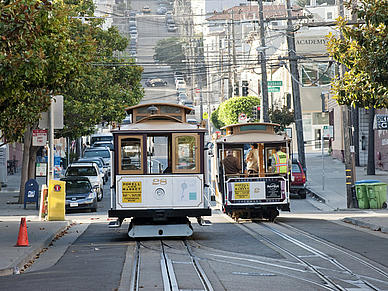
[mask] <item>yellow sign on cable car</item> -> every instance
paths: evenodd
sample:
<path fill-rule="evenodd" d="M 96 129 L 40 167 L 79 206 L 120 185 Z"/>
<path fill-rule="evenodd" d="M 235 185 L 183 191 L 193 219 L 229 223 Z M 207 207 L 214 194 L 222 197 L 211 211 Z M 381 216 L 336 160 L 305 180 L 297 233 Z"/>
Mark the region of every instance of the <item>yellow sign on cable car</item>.
<path fill-rule="evenodd" d="M 122 202 L 125 203 L 141 203 L 142 201 L 142 182 L 140 181 L 136 181 L 132 182 L 122 182 Z"/>
<path fill-rule="evenodd" d="M 250 184 L 248 183 L 235 183 L 234 186 L 235 198 L 236 200 L 241 199 L 250 199 Z"/>

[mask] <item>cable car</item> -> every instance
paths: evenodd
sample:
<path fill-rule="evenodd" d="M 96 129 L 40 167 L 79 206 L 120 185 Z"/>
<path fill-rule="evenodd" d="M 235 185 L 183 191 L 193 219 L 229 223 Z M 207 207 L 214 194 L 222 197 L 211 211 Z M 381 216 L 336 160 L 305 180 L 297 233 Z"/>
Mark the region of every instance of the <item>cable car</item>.
<path fill-rule="evenodd" d="M 207 152 L 204 147 L 204 137 L 206 129 L 187 123 L 186 116 L 191 112 L 192 108 L 176 104 L 164 103 L 154 103 L 150 104 L 142 104 L 126 108 L 126 112 L 130 117 L 131 123 L 122 124 L 117 129 L 112 130 L 114 149 L 112 156 L 111 197 L 111 208 L 108 212 L 108 216 L 117 218 L 117 221 L 111 222 L 109 227 L 119 227 L 125 218 L 131 218 L 128 234 L 132 238 L 143 237 L 153 237 L 190 236 L 193 232 L 189 217 L 195 217 L 200 224 L 203 220 L 202 216 L 211 216 L 210 198 L 204 188 L 209 184 L 207 180 L 208 166 L 204 162 Z"/>
<path fill-rule="evenodd" d="M 212 186 L 217 206 L 222 211 L 237 220 L 241 218 L 246 219 L 264 218 L 273 221 L 279 214 L 279 210 L 286 211 L 290 211 L 290 172 L 291 168 L 287 162 L 287 170 L 285 174 L 273 173 L 274 165 L 270 165 L 271 157 L 276 151 L 277 146 L 281 146 L 283 150 L 289 157 L 290 153 L 291 139 L 286 136 L 279 135 L 275 133 L 275 126 L 279 126 L 278 124 L 266 123 L 242 123 L 226 126 L 222 128 L 226 134 L 222 136 L 215 136 L 214 145 L 214 151 L 211 164 Z M 250 144 L 257 144 L 258 152 L 258 169 L 257 173 L 249 174 L 244 170 L 246 158 Z M 237 159 L 241 169 L 240 173 L 226 174 L 222 161 L 225 157 L 228 150 L 232 150 L 233 156 Z"/>

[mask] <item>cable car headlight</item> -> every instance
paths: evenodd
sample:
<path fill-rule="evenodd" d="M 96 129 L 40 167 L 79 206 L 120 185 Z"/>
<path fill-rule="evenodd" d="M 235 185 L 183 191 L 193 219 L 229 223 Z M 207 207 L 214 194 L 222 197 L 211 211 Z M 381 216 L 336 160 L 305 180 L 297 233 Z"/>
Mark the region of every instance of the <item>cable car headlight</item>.
<path fill-rule="evenodd" d="M 165 195 L 165 190 L 162 188 L 157 188 L 155 191 L 154 195 L 156 199 L 163 199 Z"/>

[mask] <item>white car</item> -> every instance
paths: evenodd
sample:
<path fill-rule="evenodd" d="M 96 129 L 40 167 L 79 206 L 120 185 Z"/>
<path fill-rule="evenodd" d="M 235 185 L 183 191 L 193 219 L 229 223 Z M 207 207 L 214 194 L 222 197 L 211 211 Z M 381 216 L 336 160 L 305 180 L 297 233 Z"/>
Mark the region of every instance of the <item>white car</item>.
<path fill-rule="evenodd" d="M 111 161 L 111 158 L 110 151 L 108 147 L 94 147 L 90 148 L 87 148 L 84 153 L 83 156 L 83 158 L 90 158 L 101 157 L 104 161 L 105 163 L 108 167 L 108 172 L 110 175 L 111 169 L 110 165 Z"/>
<path fill-rule="evenodd" d="M 69 165 L 65 173 L 65 177 L 69 177 L 78 176 L 88 177 L 94 189 L 96 190 L 97 194 L 97 201 L 101 201 L 103 198 L 103 175 L 101 175 L 100 171 L 96 163 L 93 162 L 89 163 L 84 162 L 86 163 L 78 163 Z"/>
<path fill-rule="evenodd" d="M 176 83 L 176 89 L 182 88 L 186 88 L 186 82 L 181 80 L 178 80 Z"/>

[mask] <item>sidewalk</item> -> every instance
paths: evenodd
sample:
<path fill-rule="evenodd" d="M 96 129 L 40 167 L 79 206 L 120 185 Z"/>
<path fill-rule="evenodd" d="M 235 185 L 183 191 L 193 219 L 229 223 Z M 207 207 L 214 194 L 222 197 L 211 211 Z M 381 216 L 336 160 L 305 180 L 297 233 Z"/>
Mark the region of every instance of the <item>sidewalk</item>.
<path fill-rule="evenodd" d="M 23 204 L 15 204 L 18 200 L 21 176 L 20 169 L 17 173 L 8 176 L 7 187 L 2 187 L 0 194 L 0 276 L 14 274 L 18 274 L 31 259 L 32 261 L 40 251 L 49 245 L 52 240 L 59 234 L 67 228 L 70 223 L 69 221 L 39 221 L 39 210 L 36 210 L 36 204 L 27 204 L 25 210 Z M 26 217 L 27 232 L 29 245 L 28 247 L 15 247 L 14 245 L 17 243 L 21 218 Z"/>
<path fill-rule="evenodd" d="M 322 153 L 306 153 L 307 175 L 307 180 L 306 185 L 309 192 L 317 201 L 314 205 L 321 210 L 325 212 L 336 211 L 343 213 L 345 217 L 342 221 L 388 234 L 388 209 L 360 209 L 356 208 L 348 209 L 347 204 L 346 179 L 345 174 L 345 165 L 340 161 L 326 154 L 322 157 Z M 367 175 L 366 167 L 356 167 L 356 181 L 367 180 L 377 180 L 383 183 L 388 183 L 388 172 L 382 171 L 376 169 L 375 175 Z"/>
<path fill-rule="evenodd" d="M 71 221 L 39 221 L 39 213 L 34 204 L 27 204 L 27 209 L 23 209 L 24 205 L 16 204 L 19 193 L 21 175 L 19 170 L 16 174 L 8 176 L 7 187 L 3 187 L 0 192 L 0 275 L 16 274 L 43 249 L 59 234 L 68 227 Z M 307 198 L 318 210 L 313 214 L 328 213 L 338 213 L 345 218 L 341 221 L 364 227 L 379 230 L 388 234 L 388 209 L 347 209 L 346 197 L 345 170 L 344 164 L 328 155 L 324 155 L 323 161 L 320 153 L 306 153 L 307 173 L 307 187 L 310 193 L 314 198 Z M 356 167 L 356 181 L 363 180 L 378 180 L 384 183 L 388 183 L 388 172 L 377 171 L 375 176 L 367 176 L 365 167 Z M 21 217 L 26 217 L 29 243 L 30 247 L 13 247 L 17 242 Z"/>

